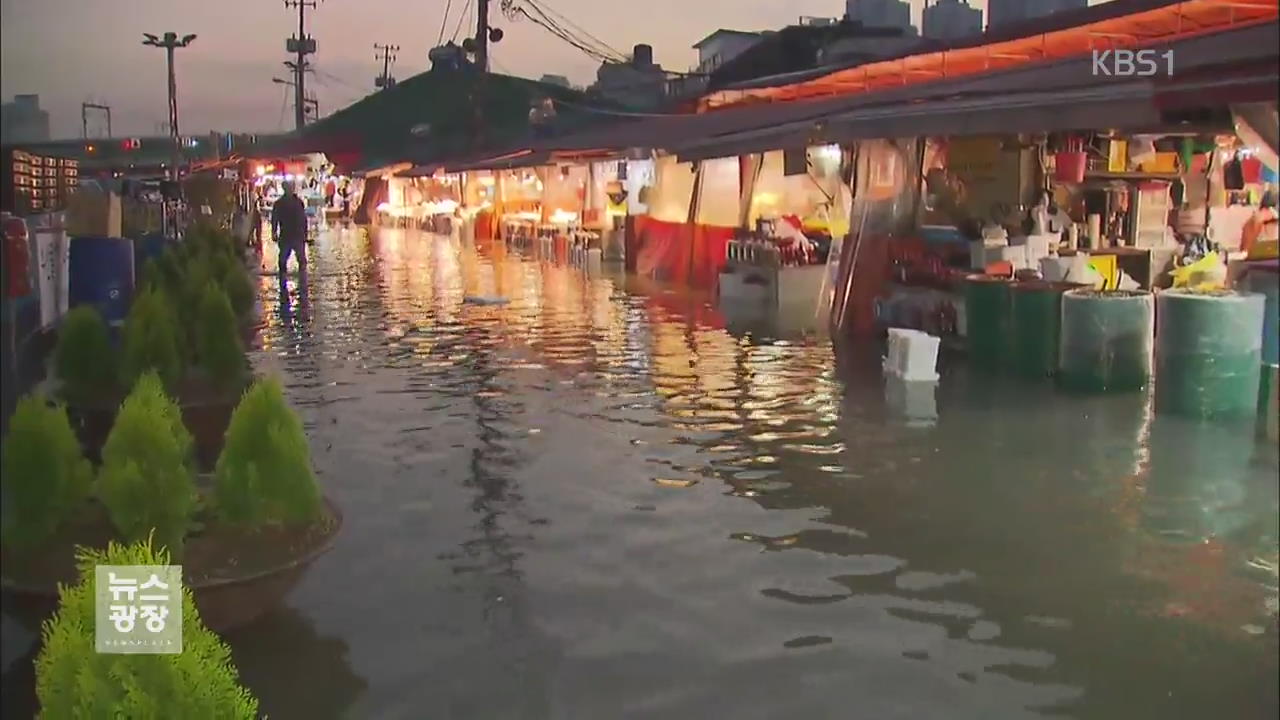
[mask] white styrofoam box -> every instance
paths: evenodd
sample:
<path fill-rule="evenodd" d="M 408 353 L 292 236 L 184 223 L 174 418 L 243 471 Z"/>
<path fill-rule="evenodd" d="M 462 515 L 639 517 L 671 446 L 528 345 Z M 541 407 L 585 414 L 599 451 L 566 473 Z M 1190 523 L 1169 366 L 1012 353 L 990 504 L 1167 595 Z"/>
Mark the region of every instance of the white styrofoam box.
<path fill-rule="evenodd" d="M 1020 246 L 1006 246 L 997 249 L 997 256 L 1000 261 L 1006 261 L 1011 263 L 1015 271 L 1028 268 L 1028 261 L 1027 246 L 1024 245 Z"/>
<path fill-rule="evenodd" d="M 918 330 L 904 330 L 895 328 L 889 331 L 889 354 L 885 362 L 885 371 L 907 382 L 935 382 L 939 378 L 936 368 L 940 339 Z"/>
<path fill-rule="evenodd" d="M 889 328 L 888 333 L 887 353 L 884 362 L 884 371 L 895 376 L 900 373 L 900 369 L 903 365 L 903 357 L 906 353 L 907 339 L 910 330 L 899 328 Z"/>
<path fill-rule="evenodd" d="M 1063 282 L 1067 276 L 1073 264 L 1074 258 L 1070 257 L 1044 257 L 1039 260 L 1039 268 L 1044 280 L 1048 282 Z"/>
<path fill-rule="evenodd" d="M 1056 246 L 1060 240 L 1060 236 L 1053 234 L 1043 234 L 1041 235 L 1031 235 L 1026 238 L 1025 248 L 1027 268 L 1036 268 L 1042 258 L 1048 257 L 1052 248 Z"/>

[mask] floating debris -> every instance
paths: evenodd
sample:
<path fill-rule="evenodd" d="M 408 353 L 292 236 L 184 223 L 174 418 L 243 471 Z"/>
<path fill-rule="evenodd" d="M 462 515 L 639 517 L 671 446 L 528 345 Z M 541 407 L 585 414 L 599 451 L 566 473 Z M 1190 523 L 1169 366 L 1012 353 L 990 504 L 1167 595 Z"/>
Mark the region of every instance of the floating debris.
<path fill-rule="evenodd" d="M 677 488 L 688 488 L 696 485 L 699 481 L 695 479 L 653 478 L 653 482 L 661 486 Z"/>

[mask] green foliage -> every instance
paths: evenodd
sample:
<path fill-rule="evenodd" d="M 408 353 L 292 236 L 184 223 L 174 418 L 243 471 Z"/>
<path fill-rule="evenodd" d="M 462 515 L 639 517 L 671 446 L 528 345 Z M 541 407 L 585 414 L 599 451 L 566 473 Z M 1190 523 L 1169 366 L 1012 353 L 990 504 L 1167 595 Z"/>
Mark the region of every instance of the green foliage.
<path fill-rule="evenodd" d="M 235 314 L 238 319 L 247 319 L 253 311 L 256 297 L 256 290 L 247 270 L 242 263 L 237 262 L 228 266 L 222 278 L 222 284 L 230 301 Z"/>
<path fill-rule="evenodd" d="M 152 534 L 175 555 L 180 555 L 183 541 L 196 507 L 197 498 L 192 461 L 192 438 L 183 425 L 179 408 L 166 396 L 157 374 L 149 373 L 141 378 L 122 406 L 102 451 L 102 465 L 99 475 L 99 494 L 116 529 L 129 541 L 143 540 Z"/>
<path fill-rule="evenodd" d="M 110 342 L 107 327 L 101 316 L 93 306 L 83 305 L 70 310 L 65 317 L 58 334 L 58 341 L 55 353 L 55 365 L 58 377 L 63 382 L 63 395 L 72 402 L 85 402 L 115 388 L 117 381 L 115 373 L 115 351 Z"/>
<path fill-rule="evenodd" d="M 0 492 L 3 496 L 3 522 L 0 526 L 0 535 L 7 546 L 30 547 L 48 539 L 88 498 L 92 488 L 92 470 L 72 429 L 64 407 L 51 405 L 41 395 L 29 395 L 19 401 L 10 422 L 10 427 L 0 452 Z"/>
<path fill-rule="evenodd" d="M 168 388 L 174 388 L 182 375 L 184 362 L 179 329 L 173 310 L 173 304 L 168 294 L 161 291 L 147 290 L 136 297 L 124 324 L 121 360 L 121 380 L 126 387 L 132 386 L 143 374 L 155 370 Z"/>
<path fill-rule="evenodd" d="M 182 652 L 177 654 L 100 654 L 95 651 L 94 568 L 98 565 L 170 565 L 170 557 L 162 550 L 153 550 L 149 541 L 127 546 L 110 543 L 106 550 L 81 549 L 78 555 L 79 583 L 61 587 L 59 609 L 43 626 L 41 650 L 36 660 L 36 690 L 43 720 L 75 720 L 95 718 L 129 718 L 133 720 L 166 720 L 170 718 L 201 718 L 235 720 L 252 720 L 258 717 L 258 701 L 241 684 L 228 647 L 202 623 L 190 589 L 182 588 Z"/>
<path fill-rule="evenodd" d="M 197 361 L 219 389 L 230 390 L 240 387 L 245 377 L 247 365 L 238 330 L 238 322 L 225 292 L 215 283 L 210 282 L 205 285 L 200 301 L 195 332 Z"/>
<path fill-rule="evenodd" d="M 273 379 L 264 379 L 257 382 L 244 396 L 232 416 L 226 437 L 226 443 L 217 463 L 213 502 L 219 517 L 229 523 L 252 527 L 268 524 L 305 525 L 317 519 L 321 512 L 321 496 L 312 470 L 309 449 L 300 418 L 287 404 L 279 383 Z"/>

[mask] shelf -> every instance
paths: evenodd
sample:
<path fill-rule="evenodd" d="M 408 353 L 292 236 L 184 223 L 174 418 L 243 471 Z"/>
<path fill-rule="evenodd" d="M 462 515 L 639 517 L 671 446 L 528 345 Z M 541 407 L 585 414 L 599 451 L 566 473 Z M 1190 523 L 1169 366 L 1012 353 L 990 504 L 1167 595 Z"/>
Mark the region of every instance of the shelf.
<path fill-rule="evenodd" d="M 1086 173 L 1086 180 L 1091 179 L 1141 180 L 1178 180 L 1188 176 L 1186 174 L 1178 173 L 1120 172 L 1091 171 Z"/>

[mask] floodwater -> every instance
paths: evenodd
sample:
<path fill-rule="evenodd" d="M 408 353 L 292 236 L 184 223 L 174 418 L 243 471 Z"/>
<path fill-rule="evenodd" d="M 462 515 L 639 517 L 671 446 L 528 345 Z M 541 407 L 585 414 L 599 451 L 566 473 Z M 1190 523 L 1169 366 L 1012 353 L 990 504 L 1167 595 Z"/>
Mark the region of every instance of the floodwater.
<path fill-rule="evenodd" d="M 263 277 L 266 327 L 253 357 L 259 372 L 278 372 L 306 422 L 321 483 L 346 513 L 343 535 L 290 597 L 289 607 L 229 638 L 243 675 L 273 718 L 886 718 L 1272 718 L 1276 716 L 1277 454 L 1246 430 L 1186 425 L 1151 415 L 1144 397 L 1075 398 L 1041 384 L 979 379 L 952 362 L 936 392 L 885 384 L 877 367 L 879 348 L 834 348 L 829 341 L 725 320 L 703 296 L 675 293 L 617 275 L 597 276 L 413 231 L 328 231 L 312 249 L 310 286 L 281 297 L 275 280 Z M 467 304 L 465 296 L 503 296 L 507 304 Z"/>

